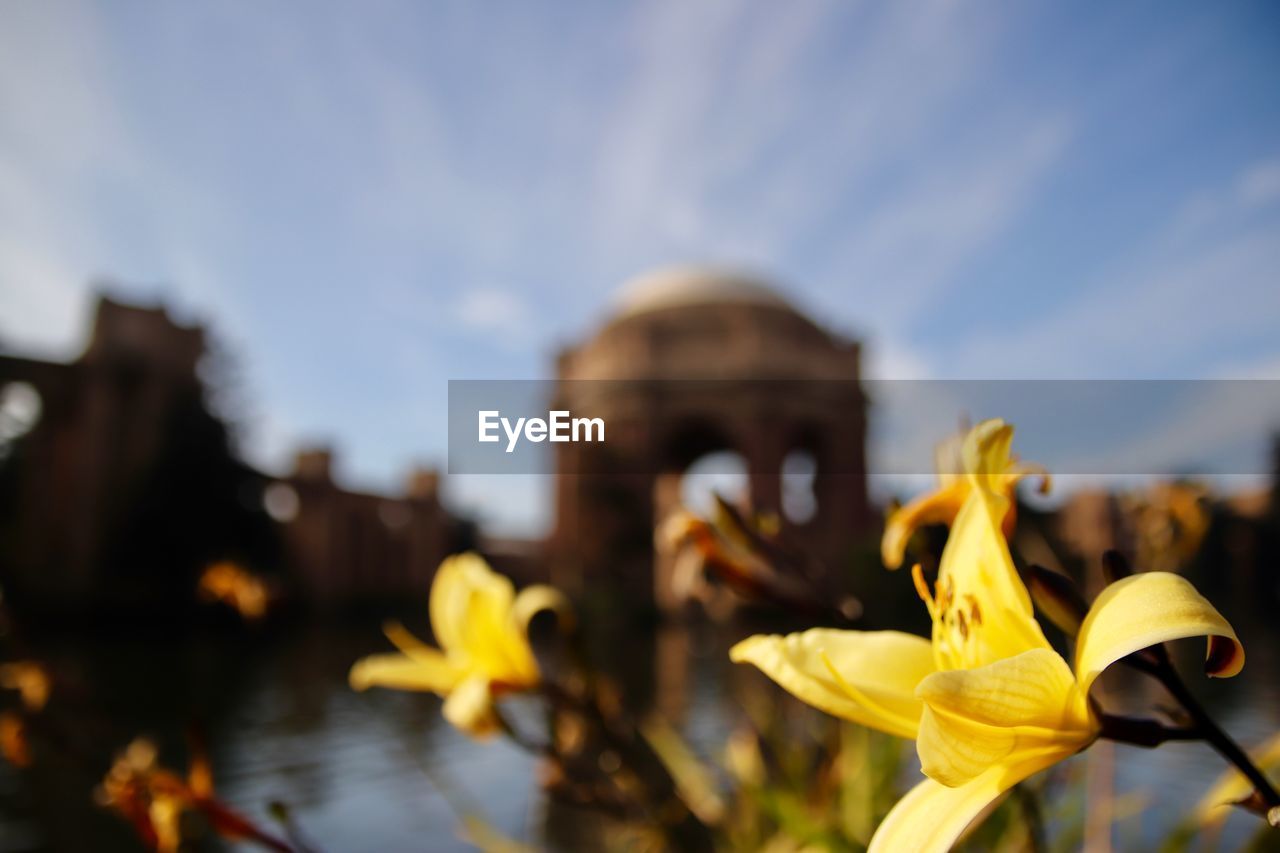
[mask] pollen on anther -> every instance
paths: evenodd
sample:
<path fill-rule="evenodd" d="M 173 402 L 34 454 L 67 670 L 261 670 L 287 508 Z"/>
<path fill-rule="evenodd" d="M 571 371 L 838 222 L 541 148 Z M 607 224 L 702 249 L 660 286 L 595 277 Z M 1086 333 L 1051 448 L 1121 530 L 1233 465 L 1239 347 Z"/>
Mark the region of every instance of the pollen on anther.
<path fill-rule="evenodd" d="M 912 578 L 917 593 L 926 606 L 931 615 L 936 617 L 937 608 L 936 604 L 923 575 L 923 568 L 919 563 L 915 563 L 912 569 Z"/>
<path fill-rule="evenodd" d="M 978 602 L 972 594 L 965 593 L 964 597 L 969 606 L 969 616 L 971 621 L 976 625 L 982 625 L 982 620 L 981 611 Z"/>
<path fill-rule="evenodd" d="M 937 593 L 937 598 L 936 603 L 938 608 L 944 611 L 949 609 L 950 605 L 954 598 L 954 585 L 949 577 L 945 578 L 940 577 L 939 581 L 936 585 Z"/>

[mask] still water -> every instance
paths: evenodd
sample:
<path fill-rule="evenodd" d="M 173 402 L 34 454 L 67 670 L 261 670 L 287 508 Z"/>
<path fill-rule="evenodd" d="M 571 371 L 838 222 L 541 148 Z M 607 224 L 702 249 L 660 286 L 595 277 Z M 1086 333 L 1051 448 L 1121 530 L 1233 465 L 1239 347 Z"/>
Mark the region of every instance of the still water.
<path fill-rule="evenodd" d="M 534 760 L 502 740 L 474 743 L 441 721 L 437 698 L 378 690 L 356 695 L 345 684 L 349 664 L 364 654 L 388 650 L 375 621 L 293 625 L 263 633 L 193 630 L 180 637 L 51 635 L 32 644 L 66 684 L 67 698 L 55 698 L 49 710 L 76 721 L 77 732 L 98 760 L 78 764 L 37 753 L 37 768 L 22 773 L 0 762 L 0 851 L 136 850 L 137 843 L 122 822 L 92 804 L 89 792 L 114 751 L 138 733 L 157 739 L 164 764 L 185 766 L 185 726 L 198 721 L 207 733 L 218 792 L 224 800 L 270 829 L 269 802 L 284 802 L 315 847 L 328 851 L 465 850 L 456 833 L 458 810 L 476 811 L 502 832 L 536 845 L 545 844 L 548 810 L 536 786 Z M 725 651 L 743 630 L 705 627 L 636 630 L 597 644 L 594 653 L 625 685 L 629 706 L 657 710 L 676 722 L 703 757 L 715 758 L 740 714 L 733 696 L 746 687 L 761 688 L 751 671 L 729 665 Z M 1114 759 L 1116 792 L 1137 792 L 1146 806 L 1116 826 L 1120 848 L 1148 849 L 1199 797 L 1224 765 L 1205 746 L 1176 743 L 1154 751 L 1118 747 Z M 1228 730 L 1249 745 L 1280 729 L 1280 644 L 1273 629 L 1241 631 L 1250 659 L 1241 683 L 1209 683 L 1202 692 Z M 1231 850 L 1257 825 L 1240 814 L 1230 819 L 1223 842 Z"/>

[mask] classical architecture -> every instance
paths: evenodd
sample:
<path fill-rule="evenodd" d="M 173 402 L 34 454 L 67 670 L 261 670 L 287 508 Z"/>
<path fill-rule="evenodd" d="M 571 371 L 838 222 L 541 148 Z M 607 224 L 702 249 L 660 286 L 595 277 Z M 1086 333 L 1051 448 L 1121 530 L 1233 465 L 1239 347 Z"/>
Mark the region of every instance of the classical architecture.
<path fill-rule="evenodd" d="M 225 426 L 207 407 L 199 369 L 206 352 L 205 332 L 173 322 L 163 309 L 129 306 L 104 298 L 98 304 L 89 344 L 81 357 L 67 364 L 0 356 L 0 394 L 18 390 L 39 401 L 39 420 L 26 435 L 0 445 L 0 580 L 7 596 L 49 606 L 189 601 L 195 575 L 212 561 L 231 560 L 274 579 L 282 594 L 326 608 L 366 599 L 424 595 L 443 555 L 470 544 L 473 533 L 442 506 L 435 471 L 414 471 L 401 495 L 366 494 L 335 483 L 331 450 L 314 447 L 298 454 L 292 473 L 274 478 L 239 461 Z M 846 561 L 853 537 L 878 523 L 868 506 L 864 461 L 865 402 L 859 381 L 859 346 L 827 332 L 759 280 L 714 270 L 682 268 L 651 273 L 627 284 L 613 316 L 587 341 L 561 354 L 557 366 L 558 407 L 605 417 L 609 431 L 605 444 L 557 444 L 556 524 L 546 543 L 492 548 L 498 566 L 525 579 L 547 575 L 572 593 L 588 584 L 621 587 L 637 605 L 682 606 L 666 564 L 653 549 L 654 526 L 680 503 L 682 478 L 694 462 L 718 451 L 736 451 L 746 468 L 752 509 L 782 511 L 784 462 L 799 453 L 810 464 L 811 512 L 783 522 L 830 566 Z"/>
<path fill-rule="evenodd" d="M 436 567 L 447 553 L 476 544 L 476 533 L 441 504 L 438 473 L 415 469 L 399 494 L 358 493 L 335 482 L 333 453 L 323 446 L 298 453 L 293 470 L 278 478 L 253 469 L 237 457 L 226 425 L 207 408 L 201 367 L 208 343 L 202 328 L 178 324 L 161 308 L 137 307 L 102 298 L 83 355 L 68 363 L 0 355 L 0 586 L 7 601 L 54 609 L 158 605 L 171 610 L 193 605 L 196 575 L 211 562 L 229 560 L 267 576 L 282 595 L 320 607 L 425 595 Z M 650 273 L 627 284 L 601 328 L 557 358 L 554 407 L 608 422 L 607 442 L 556 444 L 555 523 L 545 542 L 478 539 L 495 565 L 522 581 L 548 579 L 570 592 L 622 591 L 631 606 L 679 610 L 684 592 L 666 558 L 654 551 L 654 529 L 681 502 L 685 477 L 700 460 L 728 450 L 740 459 L 750 508 L 778 515 L 787 533 L 833 570 L 847 568 L 853 551 L 878 532 L 879 516 L 868 504 L 864 451 L 867 404 L 860 381 L 860 346 L 823 329 L 759 279 L 715 270 L 678 267 Z M 1275 565 L 1278 487 L 1231 503 L 1199 501 L 1216 519 L 1204 538 L 1207 564 L 1258 601 L 1274 599 L 1274 577 L 1256 567 Z M 1080 493 L 1044 521 L 1044 531 L 1079 556 L 1078 574 L 1096 589 L 1100 553 L 1111 546 L 1136 551 L 1134 512 L 1113 495 Z M 784 471 L 796 457 L 807 462 L 808 512 L 790 513 Z M 1280 444 L 1277 440 L 1275 480 L 1280 484 Z"/>
<path fill-rule="evenodd" d="M 591 579 L 622 578 L 634 596 L 671 610 L 681 605 L 669 575 L 671 567 L 652 550 L 654 525 L 679 504 L 682 476 L 696 460 L 716 451 L 734 451 L 745 461 L 752 509 L 778 513 L 782 508 L 782 469 L 789 454 L 804 453 L 812 463 L 814 510 L 805 520 L 783 522 L 831 566 L 846 558 L 854 535 L 877 524 L 868 504 L 864 452 L 866 402 L 860 388 L 860 345 L 837 337 L 804 315 L 766 284 L 747 276 L 704 268 L 672 268 L 646 274 L 624 286 L 616 312 L 587 341 L 560 354 L 557 364 L 557 407 L 605 418 L 609 431 L 606 445 L 557 444 L 556 523 L 549 544 L 552 581 L 575 590 Z"/>
<path fill-rule="evenodd" d="M 42 601 L 85 601 L 108 591 L 109 581 L 99 569 L 107 563 L 132 560 L 126 540 L 136 521 L 134 511 L 148 489 L 147 478 L 175 443 L 172 431 L 177 422 L 200 408 L 201 388 L 195 371 L 205 346 L 202 330 L 175 325 L 161 309 L 144 309 L 101 299 L 88 344 L 79 360 L 65 364 L 11 356 L 0 357 L 0 382 L 7 395 L 23 394 L 37 419 L 20 442 L 6 448 L 3 493 L 7 506 L 3 524 L 4 576 L 7 592 Z"/>
<path fill-rule="evenodd" d="M 209 412 L 198 368 L 207 348 L 203 329 L 176 324 L 162 308 L 136 307 L 100 298 L 89 342 L 82 356 L 69 364 L 0 355 L 0 394 L 33 423 L 0 424 L 0 579 L 6 598 L 46 609 L 134 606 L 175 608 L 194 601 L 195 576 L 212 561 L 231 560 L 268 576 L 282 595 L 323 607 L 395 595 L 425 595 L 434 567 L 457 544 L 458 524 L 439 504 L 435 471 L 414 471 L 403 495 L 381 496 L 343 490 L 330 477 L 331 456 L 326 450 L 301 453 L 294 473 L 273 479 L 238 460 L 223 422 Z"/>
<path fill-rule="evenodd" d="M 279 523 L 288 560 L 307 600 L 326 609 L 365 599 L 415 598 L 425 601 L 435 570 L 444 556 L 462 545 L 459 523 L 441 506 L 438 493 L 439 475 L 434 469 L 416 469 L 410 473 L 402 495 L 377 495 L 339 488 L 332 478 L 333 455 L 329 448 L 314 448 L 298 452 L 292 474 L 269 484 L 264 491 L 265 508 Z"/>

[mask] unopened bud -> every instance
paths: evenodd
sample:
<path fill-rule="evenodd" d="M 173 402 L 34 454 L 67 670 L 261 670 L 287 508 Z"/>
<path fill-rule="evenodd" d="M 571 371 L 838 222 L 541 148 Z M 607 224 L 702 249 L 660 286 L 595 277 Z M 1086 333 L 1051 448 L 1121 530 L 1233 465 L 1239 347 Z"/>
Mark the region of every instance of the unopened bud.
<path fill-rule="evenodd" d="M 1066 575 L 1032 564 L 1027 569 L 1029 591 L 1038 609 L 1056 626 L 1069 636 L 1074 637 L 1078 632 L 1088 610 L 1088 605 L 1074 581 Z"/>

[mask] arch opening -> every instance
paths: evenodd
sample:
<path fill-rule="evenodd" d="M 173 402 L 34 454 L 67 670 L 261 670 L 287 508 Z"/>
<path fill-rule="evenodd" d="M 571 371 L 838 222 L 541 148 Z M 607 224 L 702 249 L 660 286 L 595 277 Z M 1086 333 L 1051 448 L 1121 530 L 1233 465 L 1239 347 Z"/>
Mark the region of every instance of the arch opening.
<path fill-rule="evenodd" d="M 680 486 L 680 504 L 697 514 L 705 516 L 713 514 L 715 509 L 713 494 L 718 494 L 732 504 L 742 506 L 747 504 L 750 498 L 748 468 L 745 457 L 733 450 L 719 450 L 707 454 L 694 461 L 682 474 Z"/>
<path fill-rule="evenodd" d="M 817 495 L 815 489 L 818 466 L 817 457 L 811 450 L 801 448 L 790 451 L 784 458 L 781 469 L 781 494 L 782 514 L 787 521 L 793 524 L 806 524 L 816 516 L 818 508 Z"/>
<path fill-rule="evenodd" d="M 15 381 L 5 384 L 0 390 L 0 458 L 7 456 L 12 448 L 14 443 L 33 430 L 39 423 L 43 409 L 43 403 L 40 395 L 34 386 L 27 382 Z"/>

